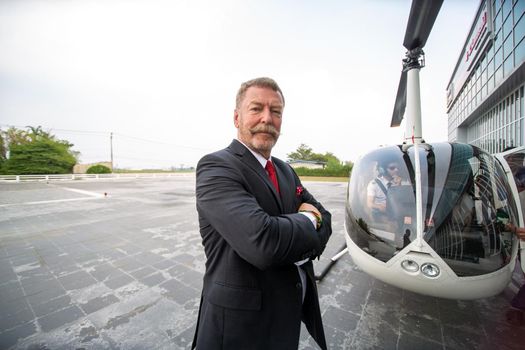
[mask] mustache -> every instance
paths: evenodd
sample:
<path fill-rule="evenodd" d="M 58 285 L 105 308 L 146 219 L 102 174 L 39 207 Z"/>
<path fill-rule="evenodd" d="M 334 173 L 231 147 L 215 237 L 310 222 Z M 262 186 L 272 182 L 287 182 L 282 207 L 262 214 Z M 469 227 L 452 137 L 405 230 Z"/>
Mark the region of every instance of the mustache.
<path fill-rule="evenodd" d="M 258 125 L 248 130 L 252 133 L 250 134 L 262 133 L 266 133 L 271 135 L 275 138 L 279 138 L 280 132 L 272 125 Z"/>

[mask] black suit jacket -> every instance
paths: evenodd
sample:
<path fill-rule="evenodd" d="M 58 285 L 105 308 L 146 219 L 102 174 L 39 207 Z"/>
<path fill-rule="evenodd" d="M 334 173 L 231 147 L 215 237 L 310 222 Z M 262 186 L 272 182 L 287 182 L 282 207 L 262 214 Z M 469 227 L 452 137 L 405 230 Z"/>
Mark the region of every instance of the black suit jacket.
<path fill-rule="evenodd" d="M 207 259 L 198 321 L 193 346 L 199 350 L 220 349 L 297 349 L 302 318 L 310 333 L 322 349 L 327 349 L 319 306 L 317 291 L 311 260 L 300 267 L 307 273 L 307 286 L 304 303 L 302 299 L 302 286 L 295 262 L 308 258 L 313 259 L 321 254 L 331 234 L 331 214 L 302 186 L 298 177 L 290 166 L 276 158 L 272 158 L 276 169 L 281 195 L 277 193 L 263 167 L 245 146 L 235 139 L 228 148 L 202 157 L 197 167 L 196 193 L 200 230 Z M 302 202 L 310 203 L 319 209 L 324 220 L 320 229 L 316 231 L 310 220 L 296 211 Z"/>

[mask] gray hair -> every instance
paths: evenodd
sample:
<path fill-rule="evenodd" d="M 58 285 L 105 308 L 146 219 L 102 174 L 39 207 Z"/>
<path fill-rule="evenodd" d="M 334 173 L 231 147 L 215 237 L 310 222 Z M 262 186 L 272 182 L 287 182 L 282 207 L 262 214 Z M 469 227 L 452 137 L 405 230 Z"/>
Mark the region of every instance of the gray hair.
<path fill-rule="evenodd" d="M 255 86 L 261 88 L 269 88 L 274 91 L 279 93 L 283 101 L 284 106 L 284 96 L 280 88 L 277 83 L 273 79 L 266 77 L 256 78 L 242 83 L 237 93 L 236 98 L 236 107 L 238 110 L 248 88 Z"/>

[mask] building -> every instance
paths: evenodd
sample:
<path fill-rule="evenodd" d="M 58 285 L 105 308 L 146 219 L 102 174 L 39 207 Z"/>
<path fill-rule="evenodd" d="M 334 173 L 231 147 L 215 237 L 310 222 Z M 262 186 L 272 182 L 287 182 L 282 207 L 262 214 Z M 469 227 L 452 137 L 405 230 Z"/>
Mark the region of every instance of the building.
<path fill-rule="evenodd" d="M 501 152 L 508 147 L 524 145 L 524 127 L 525 41 L 525 0 L 481 0 L 479 7 L 447 88 L 448 139 L 452 142 L 462 142 L 475 145 L 491 153 Z"/>
<path fill-rule="evenodd" d="M 299 168 L 318 169 L 324 169 L 326 165 L 326 162 L 316 161 L 296 160 L 292 160 L 287 163 L 293 168 Z"/>
<path fill-rule="evenodd" d="M 102 165 L 108 167 L 112 172 L 113 170 L 112 163 L 110 162 L 96 162 L 98 163 L 80 164 L 76 164 L 73 168 L 73 173 L 76 174 L 85 174 L 90 167 L 96 165 Z"/>

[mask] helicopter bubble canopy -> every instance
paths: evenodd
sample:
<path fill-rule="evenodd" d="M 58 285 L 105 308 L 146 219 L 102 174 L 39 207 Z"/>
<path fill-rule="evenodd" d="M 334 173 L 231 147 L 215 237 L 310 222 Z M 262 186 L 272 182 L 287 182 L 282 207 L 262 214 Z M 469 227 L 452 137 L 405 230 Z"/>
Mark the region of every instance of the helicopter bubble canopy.
<path fill-rule="evenodd" d="M 458 277 L 478 276 L 494 272 L 509 264 L 518 244 L 517 238 L 505 229 L 507 223 L 517 224 L 517 208 L 506 176 L 502 167 L 491 155 L 472 145 L 451 143 L 421 144 L 418 148 L 421 170 L 423 234 L 422 238 L 428 245 Z M 349 185 L 345 224 L 348 237 L 364 252 L 385 264 L 410 245 L 417 237 L 414 147 L 392 146 L 378 149 L 367 154 L 354 165 Z M 425 267 L 429 278 L 440 270 L 436 266 Z M 417 270 L 415 265 L 409 261 L 404 263 L 405 270 Z"/>

